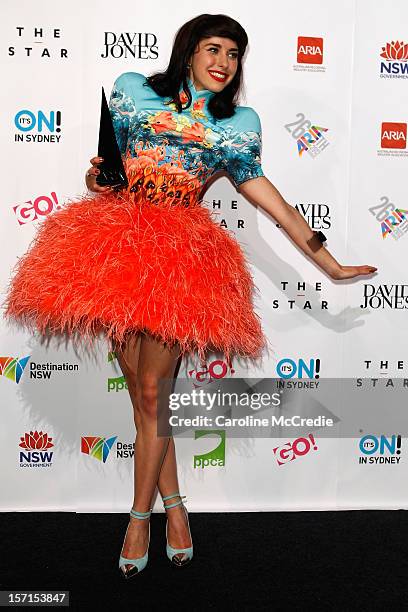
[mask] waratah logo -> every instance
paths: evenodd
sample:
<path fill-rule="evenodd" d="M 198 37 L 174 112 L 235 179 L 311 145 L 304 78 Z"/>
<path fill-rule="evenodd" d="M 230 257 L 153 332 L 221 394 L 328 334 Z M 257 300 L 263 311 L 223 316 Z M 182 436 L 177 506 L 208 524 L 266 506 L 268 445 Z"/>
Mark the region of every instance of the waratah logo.
<path fill-rule="evenodd" d="M 92 456 L 97 459 L 105 463 L 109 454 L 113 444 L 117 438 L 117 436 L 112 437 L 107 439 L 105 438 L 93 436 L 88 436 L 84 437 L 81 437 L 81 452 Z"/>
<path fill-rule="evenodd" d="M 12 380 L 18 384 L 20 380 L 30 356 L 27 356 L 19 359 L 12 357 L 0 357 L 0 375 L 4 376 Z"/>
<path fill-rule="evenodd" d="M 28 433 L 26 432 L 24 436 L 20 438 L 22 442 L 18 445 L 24 449 L 33 450 L 45 450 L 54 446 L 52 442 L 52 438 L 46 433 L 35 431 L 31 431 Z"/>
<path fill-rule="evenodd" d="M 408 43 L 405 44 L 401 41 L 395 41 L 397 42 L 392 41 L 391 43 L 387 43 L 385 47 L 381 47 L 383 52 L 379 55 L 387 60 L 391 60 L 408 61 Z"/>
<path fill-rule="evenodd" d="M 384 58 L 385 61 L 381 61 L 380 68 L 380 76 L 384 78 L 408 78 L 408 43 L 404 43 L 403 41 L 392 41 L 391 43 L 387 43 L 382 49 L 382 53 L 380 53 L 380 57 Z"/>

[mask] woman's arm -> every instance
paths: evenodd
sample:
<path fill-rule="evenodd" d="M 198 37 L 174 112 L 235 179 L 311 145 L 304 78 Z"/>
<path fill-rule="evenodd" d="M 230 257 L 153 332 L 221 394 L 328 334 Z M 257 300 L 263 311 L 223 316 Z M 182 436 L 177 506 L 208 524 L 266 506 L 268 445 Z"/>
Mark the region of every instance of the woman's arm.
<path fill-rule="evenodd" d="M 313 231 L 299 212 L 285 201 L 277 189 L 266 177 L 262 176 L 246 181 L 237 188 L 249 201 L 261 207 L 272 216 L 303 251 L 309 257 L 332 278 L 336 280 L 354 277 L 375 272 L 377 268 L 368 265 L 358 266 L 342 266 L 337 261 L 323 245 L 317 251 L 313 251 L 306 242 L 315 235 Z"/>

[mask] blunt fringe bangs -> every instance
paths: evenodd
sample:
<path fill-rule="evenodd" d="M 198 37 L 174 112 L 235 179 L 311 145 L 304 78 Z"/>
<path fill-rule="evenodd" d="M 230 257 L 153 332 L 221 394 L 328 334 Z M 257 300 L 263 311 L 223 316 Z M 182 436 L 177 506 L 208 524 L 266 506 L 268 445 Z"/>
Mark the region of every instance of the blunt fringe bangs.
<path fill-rule="evenodd" d="M 168 67 L 164 72 L 156 73 L 146 78 L 147 83 L 159 96 L 169 97 L 180 113 L 183 108 L 179 95 L 181 88 L 185 91 L 188 101 L 184 108 L 188 108 L 193 100 L 187 81 L 189 73 L 188 63 L 201 40 L 213 36 L 229 38 L 235 42 L 238 48 L 238 62 L 236 74 L 231 82 L 220 92 L 212 95 L 208 103 L 208 109 L 214 118 L 218 119 L 227 118 L 233 116 L 237 105 L 236 101 L 242 88 L 242 59 L 248 43 L 248 37 L 242 26 L 235 20 L 223 14 L 212 15 L 208 14 L 202 14 L 185 23 L 178 31 L 175 37 Z"/>

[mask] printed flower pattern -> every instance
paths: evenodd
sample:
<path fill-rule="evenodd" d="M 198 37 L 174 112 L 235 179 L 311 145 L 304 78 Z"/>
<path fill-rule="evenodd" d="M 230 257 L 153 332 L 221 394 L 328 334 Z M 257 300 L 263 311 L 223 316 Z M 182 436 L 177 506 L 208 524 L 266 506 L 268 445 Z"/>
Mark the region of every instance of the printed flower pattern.
<path fill-rule="evenodd" d="M 240 108 L 232 118 L 215 121 L 207 109 L 208 97 L 195 95 L 189 108 L 179 114 L 174 104 L 156 95 L 153 90 L 142 86 L 145 77 L 137 73 L 128 73 L 118 78 L 111 93 L 110 109 L 117 141 L 122 154 L 126 158 L 127 172 L 131 173 L 133 187 L 137 183 L 145 188 L 150 183 L 150 189 L 162 189 L 165 174 L 183 176 L 183 180 L 194 184 L 194 188 L 202 187 L 214 172 L 221 170 L 227 171 L 236 185 L 263 174 L 261 163 L 261 130 L 258 115 L 250 108 Z M 155 178 L 147 178 L 146 167 L 155 167 Z M 183 106 L 187 101 L 187 95 L 181 90 L 180 97 Z M 159 195 L 164 194 L 169 190 L 163 189 Z M 158 173 L 161 178 L 157 180 Z"/>

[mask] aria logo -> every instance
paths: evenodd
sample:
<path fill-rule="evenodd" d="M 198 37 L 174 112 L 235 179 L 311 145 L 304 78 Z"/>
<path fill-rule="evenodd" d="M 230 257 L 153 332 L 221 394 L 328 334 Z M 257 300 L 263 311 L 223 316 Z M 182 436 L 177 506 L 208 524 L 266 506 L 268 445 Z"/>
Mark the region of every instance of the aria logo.
<path fill-rule="evenodd" d="M 406 149 L 407 127 L 407 123 L 383 122 L 381 129 L 381 148 Z"/>
<path fill-rule="evenodd" d="M 299 36 L 297 40 L 297 63 L 292 67 L 296 71 L 323 72 L 326 70 L 323 65 L 323 38 L 319 37 L 309 37 Z"/>
<path fill-rule="evenodd" d="M 8 55 L 11 57 L 19 57 L 23 56 L 48 61 L 51 59 L 67 59 L 68 55 L 67 49 L 60 47 L 61 29 L 57 28 L 46 28 L 40 27 L 28 28 L 16 26 L 17 38 L 17 44 L 8 48 Z"/>
<path fill-rule="evenodd" d="M 28 361 L 31 356 L 27 356 L 20 359 L 12 357 L 0 357 L 0 375 L 10 379 L 18 384 L 20 380 Z"/>
<path fill-rule="evenodd" d="M 380 77 L 385 78 L 408 78 L 408 43 L 404 43 L 403 41 L 392 41 L 391 43 L 387 43 L 382 49 L 380 57 L 385 59 L 387 61 L 381 61 L 380 66 Z"/>
<path fill-rule="evenodd" d="M 26 432 L 24 436 L 20 438 L 21 441 L 19 445 L 25 451 L 20 451 L 19 455 L 20 467 L 50 467 L 52 463 L 53 452 L 48 452 L 48 449 L 54 446 L 52 439 L 46 432 L 31 431 L 30 432 Z"/>
<path fill-rule="evenodd" d="M 123 32 L 119 33 L 111 32 L 104 32 L 104 48 L 101 58 L 128 59 L 126 58 L 137 59 L 157 59 L 158 55 L 157 38 L 155 34 L 151 33 L 135 33 Z"/>
<path fill-rule="evenodd" d="M 112 447 L 114 443 L 117 438 L 117 436 L 112 437 L 107 439 L 103 437 L 89 436 L 81 437 L 81 452 L 85 454 L 89 455 L 102 462 L 105 463 L 108 457 Z"/>
<path fill-rule="evenodd" d="M 404 157 L 408 157 L 408 151 L 406 147 L 407 137 L 407 122 L 383 122 L 381 125 L 381 148 L 377 152 L 377 156 Z"/>
<path fill-rule="evenodd" d="M 392 236 L 396 241 L 408 233 L 408 210 L 397 208 L 390 200 L 387 196 L 382 196 L 380 199 L 381 204 L 376 205 L 369 208 L 369 212 L 373 215 L 380 224 L 382 237 L 384 239 L 388 236 Z"/>
<path fill-rule="evenodd" d="M 306 152 L 313 158 L 317 157 L 321 152 L 325 150 L 330 143 L 325 137 L 324 133 L 328 131 L 328 128 L 323 127 L 312 124 L 305 116 L 303 113 L 297 113 L 297 120 L 284 125 L 284 128 L 291 134 L 292 138 L 296 140 L 299 158 Z"/>

